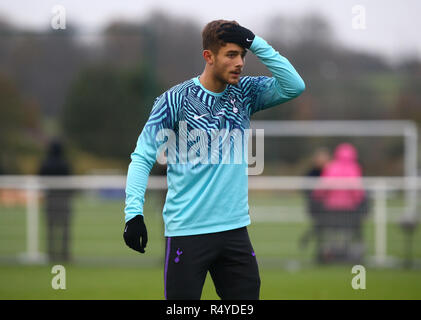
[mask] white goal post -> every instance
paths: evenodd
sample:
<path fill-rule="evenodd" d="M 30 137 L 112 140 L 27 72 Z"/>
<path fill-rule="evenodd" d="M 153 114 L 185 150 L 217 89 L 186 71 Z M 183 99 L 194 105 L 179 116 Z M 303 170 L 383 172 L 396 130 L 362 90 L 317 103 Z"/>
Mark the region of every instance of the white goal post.
<path fill-rule="evenodd" d="M 264 129 L 264 136 L 267 137 L 336 137 L 344 136 L 357 137 L 381 137 L 392 136 L 403 137 L 404 141 L 404 171 L 403 175 L 407 184 L 405 189 L 406 201 L 406 205 L 405 218 L 411 221 L 416 219 L 416 186 L 411 184 L 416 182 L 413 178 L 417 177 L 418 173 L 418 165 L 417 161 L 418 149 L 418 131 L 415 122 L 407 120 L 343 120 L 297 121 L 260 120 L 262 121 L 252 121 L 251 124 L 252 129 Z"/>

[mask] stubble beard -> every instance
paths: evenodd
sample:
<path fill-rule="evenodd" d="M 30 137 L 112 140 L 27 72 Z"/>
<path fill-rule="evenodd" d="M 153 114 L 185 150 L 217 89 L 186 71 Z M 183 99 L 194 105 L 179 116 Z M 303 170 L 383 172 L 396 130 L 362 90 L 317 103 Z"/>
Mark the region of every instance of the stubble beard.
<path fill-rule="evenodd" d="M 239 81 L 239 78 L 234 80 L 231 80 L 230 78 L 230 74 L 228 71 L 227 73 L 223 72 L 218 72 L 215 74 L 215 78 L 219 81 L 223 83 L 229 85 L 227 84 L 233 85 L 237 85 Z"/>

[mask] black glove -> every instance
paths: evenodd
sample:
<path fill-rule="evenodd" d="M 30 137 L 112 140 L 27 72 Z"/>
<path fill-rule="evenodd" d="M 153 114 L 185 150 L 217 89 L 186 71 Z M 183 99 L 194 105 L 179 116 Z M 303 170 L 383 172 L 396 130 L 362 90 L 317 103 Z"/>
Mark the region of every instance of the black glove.
<path fill-rule="evenodd" d="M 224 42 L 235 43 L 245 48 L 249 49 L 255 37 L 254 33 L 248 29 L 236 24 L 230 23 L 222 23 L 218 31 L 218 38 Z"/>
<path fill-rule="evenodd" d="M 123 235 L 126 245 L 132 249 L 137 251 L 141 253 L 145 252 L 144 248 L 145 248 L 148 240 L 147 231 L 146 227 L 144 223 L 144 219 L 143 215 L 137 215 L 126 223 Z M 140 243 L 140 237 L 142 240 Z"/>

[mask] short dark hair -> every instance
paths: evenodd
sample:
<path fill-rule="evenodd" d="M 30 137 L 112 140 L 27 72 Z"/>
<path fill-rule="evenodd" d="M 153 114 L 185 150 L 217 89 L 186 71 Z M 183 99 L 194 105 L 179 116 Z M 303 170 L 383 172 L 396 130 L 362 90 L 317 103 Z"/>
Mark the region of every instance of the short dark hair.
<path fill-rule="evenodd" d="M 219 53 L 218 52 L 221 46 L 225 46 L 227 44 L 226 43 L 218 38 L 218 31 L 221 25 L 225 23 L 229 23 L 237 25 L 239 25 L 238 22 L 234 21 L 225 20 L 219 19 L 221 20 L 215 20 L 208 23 L 204 28 L 202 32 L 203 51 L 204 50 L 210 50 L 215 53 Z"/>

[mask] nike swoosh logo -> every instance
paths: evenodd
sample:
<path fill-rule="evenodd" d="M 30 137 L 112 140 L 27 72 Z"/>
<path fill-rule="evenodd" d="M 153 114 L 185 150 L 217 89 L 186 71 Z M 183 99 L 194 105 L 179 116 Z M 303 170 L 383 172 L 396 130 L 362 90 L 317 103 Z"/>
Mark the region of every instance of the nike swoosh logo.
<path fill-rule="evenodd" d="M 205 113 L 207 114 L 203 114 L 199 116 L 198 115 L 194 115 L 194 119 L 196 120 L 201 118 L 209 114 L 210 113 Z"/>
<path fill-rule="evenodd" d="M 253 42 L 253 40 L 249 40 L 247 37 L 246 40 L 248 42 Z"/>

